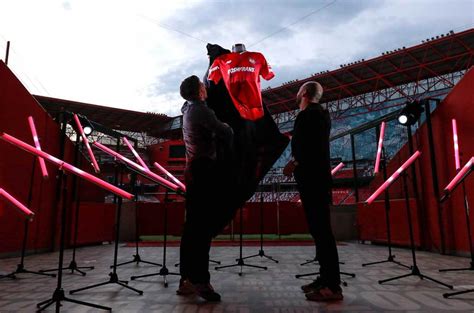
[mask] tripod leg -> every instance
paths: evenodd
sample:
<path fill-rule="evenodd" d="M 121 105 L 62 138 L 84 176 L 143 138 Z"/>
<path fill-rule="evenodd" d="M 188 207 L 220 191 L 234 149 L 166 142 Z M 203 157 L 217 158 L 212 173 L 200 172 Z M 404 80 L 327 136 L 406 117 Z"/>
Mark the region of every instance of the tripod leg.
<path fill-rule="evenodd" d="M 444 293 L 443 296 L 445 298 L 450 298 L 448 297 L 464 294 L 474 292 L 474 289 L 471 289 L 462 291 L 450 293 Z"/>
<path fill-rule="evenodd" d="M 240 266 L 239 264 L 230 264 L 232 265 L 228 265 L 215 267 L 215 271 L 216 270 L 227 268 L 233 267 Z"/>
<path fill-rule="evenodd" d="M 69 294 L 73 294 L 78 292 L 81 291 L 91 289 L 97 287 L 106 285 L 110 283 L 110 281 L 105 282 L 92 285 L 77 289 L 69 291 Z"/>
<path fill-rule="evenodd" d="M 44 310 L 50 306 L 57 301 L 51 299 L 41 303 L 42 304 L 44 304 L 44 306 L 43 306 L 39 304 L 37 305 L 38 309 L 37 312 L 40 312 Z"/>
<path fill-rule="evenodd" d="M 15 277 L 14 273 L 10 273 L 10 274 L 0 276 L 0 279 L 7 278 L 16 279 L 16 275 Z"/>
<path fill-rule="evenodd" d="M 147 264 L 153 265 L 161 267 L 164 265 L 161 264 L 152 262 L 146 261 L 141 260 L 140 262 Z"/>
<path fill-rule="evenodd" d="M 472 267 L 468 267 L 470 268 L 465 268 L 449 269 L 440 269 L 439 272 L 444 272 L 459 271 L 474 270 Z"/>
<path fill-rule="evenodd" d="M 311 273 L 303 274 L 295 275 L 295 278 L 298 278 L 310 276 L 319 275 L 319 272 L 315 272 Z"/>
<path fill-rule="evenodd" d="M 212 263 L 220 265 L 222 263 L 219 261 L 211 260 L 210 258 L 209 262 L 213 262 Z M 179 263 L 176 265 L 174 266 L 179 266 Z"/>
<path fill-rule="evenodd" d="M 411 273 L 408 274 L 402 275 L 387 279 L 383 280 L 379 280 L 379 284 L 381 284 L 391 281 L 395 280 L 400 279 L 414 275 Z"/>
<path fill-rule="evenodd" d="M 385 260 L 383 261 L 379 261 L 367 263 L 362 264 L 362 267 L 373 265 L 380 264 L 388 262 L 390 262 L 389 260 Z"/>
<path fill-rule="evenodd" d="M 23 270 L 22 273 L 36 274 L 39 275 L 47 276 L 52 277 L 56 277 L 56 274 L 50 274 L 39 272 L 31 271 L 27 270 Z"/>
<path fill-rule="evenodd" d="M 136 276 L 131 276 L 130 279 L 132 280 L 136 280 L 134 279 L 148 277 L 157 276 L 161 274 L 159 273 L 150 273 L 152 274 L 148 274 Z"/>
<path fill-rule="evenodd" d="M 268 268 L 264 266 L 260 266 L 248 264 L 242 264 L 242 266 L 245 266 L 255 268 L 266 270 L 268 269 Z"/>
<path fill-rule="evenodd" d="M 260 255 L 258 254 L 254 254 L 256 255 L 246 256 L 248 257 L 243 257 L 242 260 L 244 260 L 250 258 L 256 257 Z M 239 259 L 236 259 L 237 262 Z"/>
<path fill-rule="evenodd" d="M 262 256 L 276 263 L 279 263 L 279 261 L 270 256 L 264 255 Z"/>
<path fill-rule="evenodd" d="M 99 309 L 108 311 L 112 311 L 113 310 L 109 307 L 107 307 L 95 304 L 82 301 L 70 298 L 64 298 L 64 300 L 70 302 L 86 306 L 93 307 Z"/>
<path fill-rule="evenodd" d="M 139 294 L 140 295 L 144 294 L 143 293 L 143 291 L 136 289 L 120 282 L 117 282 L 117 284 L 119 284 L 121 286 L 131 290 Z"/>
<path fill-rule="evenodd" d="M 354 277 L 352 278 L 356 277 L 356 274 L 352 273 L 342 272 L 340 272 L 341 275 L 345 275 L 350 277 Z"/>
<path fill-rule="evenodd" d="M 86 273 L 82 271 L 77 268 L 73 268 L 75 269 L 72 269 L 71 273 L 74 273 L 72 272 L 76 271 L 82 275 L 82 276 L 86 276 Z"/>
<path fill-rule="evenodd" d="M 450 289 L 453 289 L 453 286 L 442 282 L 427 276 L 423 275 L 424 274 L 419 274 L 420 278 L 429 280 L 436 283 L 444 286 Z"/>

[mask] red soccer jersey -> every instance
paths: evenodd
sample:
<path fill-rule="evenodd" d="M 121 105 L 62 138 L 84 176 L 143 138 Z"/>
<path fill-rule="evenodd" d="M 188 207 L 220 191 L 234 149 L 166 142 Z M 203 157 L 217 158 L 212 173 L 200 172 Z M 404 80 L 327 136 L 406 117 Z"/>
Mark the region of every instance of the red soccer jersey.
<path fill-rule="evenodd" d="M 222 55 L 215 59 L 209 70 L 208 79 L 216 83 L 223 79 L 235 106 L 242 118 L 254 121 L 264 116 L 260 86 L 260 75 L 266 80 L 272 79 L 274 74 L 263 55 L 257 52 L 246 52 L 236 53 L 237 52 Z"/>

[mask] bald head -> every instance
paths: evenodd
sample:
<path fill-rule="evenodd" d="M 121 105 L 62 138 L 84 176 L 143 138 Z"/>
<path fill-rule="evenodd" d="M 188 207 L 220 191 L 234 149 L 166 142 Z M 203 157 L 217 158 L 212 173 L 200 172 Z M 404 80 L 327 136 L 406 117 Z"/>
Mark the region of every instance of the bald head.
<path fill-rule="evenodd" d="M 311 81 L 304 83 L 300 88 L 297 95 L 297 103 L 299 106 L 301 110 L 303 110 L 311 103 L 318 103 L 321 98 L 323 94 L 323 89 L 321 85 L 317 82 L 315 81 Z"/>

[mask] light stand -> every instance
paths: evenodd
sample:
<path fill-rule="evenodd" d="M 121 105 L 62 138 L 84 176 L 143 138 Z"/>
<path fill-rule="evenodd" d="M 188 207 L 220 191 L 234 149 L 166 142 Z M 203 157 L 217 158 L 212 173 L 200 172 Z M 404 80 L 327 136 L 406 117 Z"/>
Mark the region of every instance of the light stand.
<path fill-rule="evenodd" d="M 400 279 L 411 276 L 416 276 L 422 279 L 430 280 L 431 281 L 444 286 L 450 289 L 453 289 L 453 286 L 444 283 L 434 279 L 421 273 L 417 265 L 416 258 L 414 238 L 412 220 L 409 199 L 408 185 L 407 178 L 407 174 L 403 171 L 403 182 L 404 188 L 406 209 L 407 213 L 407 217 L 409 230 L 411 251 L 413 264 L 411 267 L 411 271 L 410 273 L 383 280 L 379 280 L 379 284 L 382 284 L 391 281 Z"/>
<path fill-rule="evenodd" d="M 5 275 L 0 275 L 0 279 L 5 278 L 10 278 L 15 279 L 17 274 L 25 273 L 26 274 L 33 274 L 54 277 L 56 277 L 56 274 L 47 274 L 40 271 L 38 272 L 25 269 L 24 264 L 24 260 L 26 251 L 26 247 L 28 238 L 29 225 L 30 221 L 25 220 L 24 225 L 24 232 L 22 246 L 20 263 L 17 265 L 17 269 L 13 272 Z M 30 184 L 27 205 L 29 207 L 31 207 L 33 195 L 34 176 L 35 172 L 36 164 L 36 157 L 34 157 L 32 166 L 32 170 L 30 180 Z"/>
<path fill-rule="evenodd" d="M 62 185 L 62 204 L 61 221 L 60 240 L 60 244 L 59 257 L 57 286 L 53 294 L 52 298 L 41 302 L 37 304 L 38 312 L 40 312 L 44 310 L 53 304 L 55 304 L 56 312 L 60 312 L 61 302 L 63 301 L 70 302 L 78 304 L 96 308 L 98 309 L 111 311 L 111 308 L 95 304 L 77 300 L 66 297 L 64 291 L 62 287 L 62 272 L 64 255 L 65 235 L 66 224 L 67 202 L 67 175 L 65 172 L 61 175 Z"/>
<path fill-rule="evenodd" d="M 136 276 L 131 276 L 130 280 L 136 280 L 134 279 L 141 278 L 155 276 L 163 276 L 164 280 L 164 287 L 168 287 L 167 277 L 165 276 L 169 275 L 173 275 L 180 276 L 180 274 L 178 273 L 170 272 L 166 266 L 166 262 L 167 242 L 167 233 L 168 229 L 167 222 L 167 209 L 168 205 L 167 204 L 169 201 L 168 194 L 169 196 L 169 192 L 167 189 L 165 193 L 164 206 L 164 217 L 163 222 L 164 232 L 163 255 L 163 263 L 162 267 L 158 273 L 154 273 Z"/>
<path fill-rule="evenodd" d="M 442 272 L 455 271 L 474 270 L 474 250 L 472 244 L 472 239 L 470 223 L 470 212 L 469 205 L 466 192 L 464 180 L 462 182 L 462 186 L 464 202 L 465 213 L 466 223 L 468 238 L 471 260 L 469 268 L 459 268 L 441 269 L 438 271 Z M 454 150 L 455 164 L 457 173 L 459 173 L 461 169 L 461 163 L 459 143 L 458 136 L 457 127 L 457 123 L 455 119 L 452 119 L 453 136 Z"/>
<path fill-rule="evenodd" d="M 235 260 L 238 262 L 235 264 L 228 265 L 215 267 L 215 270 L 219 270 L 221 269 L 235 267 L 240 266 L 240 271 L 237 275 L 242 276 L 242 269 L 244 266 L 248 267 L 262 269 L 267 271 L 267 267 L 248 264 L 245 263 L 243 257 L 242 258 L 243 246 L 243 207 L 241 207 L 240 210 L 240 237 L 239 244 L 240 242 L 239 251 L 239 258 Z"/>
<path fill-rule="evenodd" d="M 464 181 L 474 169 L 474 157 L 472 157 L 468 163 L 462 168 L 444 191 L 446 193 L 440 201 L 441 202 L 445 201 L 458 185 L 462 183 L 464 196 L 464 201 L 466 216 L 466 222 L 467 226 L 470 249 L 471 255 L 471 265 L 469 268 L 461 269 L 455 269 L 439 270 L 442 271 L 453 271 L 472 270 L 473 264 L 473 252 L 471 232 L 470 226 L 469 215 L 470 217 L 469 205 L 466 194 L 465 186 Z M 470 289 L 466 290 L 452 293 L 447 293 L 443 294 L 443 298 L 448 298 L 453 296 L 458 295 L 474 292 L 474 289 Z"/>
<path fill-rule="evenodd" d="M 367 263 L 362 264 L 362 267 L 380 264 L 387 263 L 393 263 L 406 268 L 410 268 L 410 267 L 399 262 L 395 260 L 395 255 L 392 254 L 391 234 L 390 211 L 390 196 L 387 188 L 384 193 L 385 195 L 385 213 L 387 232 L 387 236 L 388 250 L 389 254 L 387 260 L 378 261 Z M 385 148 L 382 148 L 382 156 L 383 154 L 382 162 L 383 180 L 385 181 L 387 180 L 386 159 Z"/>
<path fill-rule="evenodd" d="M 279 263 L 279 261 L 270 256 L 266 255 L 263 249 L 263 230 L 264 226 L 263 211 L 264 204 L 263 199 L 263 180 L 260 186 L 261 190 L 260 191 L 260 249 L 258 253 L 254 255 L 249 256 L 242 258 L 243 260 L 248 259 L 255 257 L 263 257 L 276 263 Z"/>
<path fill-rule="evenodd" d="M 120 231 L 120 226 L 122 203 L 122 198 L 120 195 L 118 198 L 118 202 L 116 216 L 115 238 L 114 253 L 114 263 L 112 269 L 113 269 L 111 273 L 109 273 L 110 278 L 108 281 L 88 286 L 73 290 L 68 293 L 73 294 L 77 292 L 94 288 L 110 284 L 117 284 L 128 289 L 133 291 L 141 295 L 143 294 L 143 291 L 134 288 L 127 285 L 129 283 L 126 281 L 119 280 L 116 270 L 117 268 L 117 264 L 118 246 Z M 120 172 L 120 184 L 122 184 L 123 167 Z"/>
<path fill-rule="evenodd" d="M 79 196 L 80 188 L 80 180 L 76 175 L 73 179 L 73 186 L 75 201 L 75 218 L 74 235 L 73 244 L 72 259 L 68 266 L 63 268 L 63 270 L 71 270 L 71 275 L 76 271 L 83 276 L 87 275 L 82 269 L 87 269 L 91 270 L 94 269 L 94 266 L 83 266 L 79 267 L 77 264 L 75 256 L 76 256 L 76 252 L 78 233 L 79 218 L 80 200 L 80 194 Z M 74 160 L 75 160 L 74 164 L 80 169 L 82 161 L 79 154 L 81 143 L 78 135 L 76 138 L 76 142 Z M 44 272 L 59 271 L 56 267 L 55 269 L 40 270 L 40 272 L 46 273 Z"/>
<path fill-rule="evenodd" d="M 135 191 L 135 226 L 135 250 L 136 250 L 132 260 L 124 262 L 117 264 L 117 268 L 119 266 L 130 264 L 135 262 L 137 266 L 140 263 L 142 263 L 160 267 L 163 265 L 161 264 L 148 261 L 142 259 L 139 253 L 139 234 L 138 211 L 138 188 L 137 184 L 136 173 L 133 173 L 132 184 L 133 188 Z"/>
<path fill-rule="evenodd" d="M 66 171 L 74 174 L 90 182 L 119 196 L 120 196 L 120 209 L 122 197 L 130 199 L 134 196 L 110 184 L 68 163 L 57 158 L 34 147 L 6 133 L 0 133 L 0 139 L 11 144 L 36 156 L 41 157 L 59 167 L 58 191 L 61 191 L 61 185 L 63 185 L 63 202 L 61 218 L 60 244 L 58 280 L 57 287 L 53 294 L 52 298 L 38 304 L 39 312 L 50 306 L 51 304 L 56 303 L 56 312 L 59 312 L 61 306 L 60 301 L 67 301 L 79 304 L 106 310 L 111 310 L 110 308 L 72 299 L 66 298 L 64 295 L 64 291 L 62 288 L 62 271 L 64 252 L 65 231 L 66 225 L 67 201 L 67 184 L 66 179 L 62 179 Z M 65 136 L 65 123 L 62 123 L 63 128 L 61 134 Z M 57 199 L 61 198 L 60 193 L 58 193 Z M 56 205 L 60 202 L 59 201 L 55 201 Z M 22 210 L 25 211 L 24 207 Z M 1 187 L 0 192 L 2 192 Z"/>

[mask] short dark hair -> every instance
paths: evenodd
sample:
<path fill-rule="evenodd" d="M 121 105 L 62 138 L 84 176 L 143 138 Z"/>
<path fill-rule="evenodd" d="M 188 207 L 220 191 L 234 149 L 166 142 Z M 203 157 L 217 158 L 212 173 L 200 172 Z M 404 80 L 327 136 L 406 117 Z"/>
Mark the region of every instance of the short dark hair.
<path fill-rule="evenodd" d="M 201 84 L 200 79 L 195 75 L 193 75 L 183 80 L 180 86 L 180 95 L 186 100 L 198 100 L 199 98 L 199 93 Z"/>

